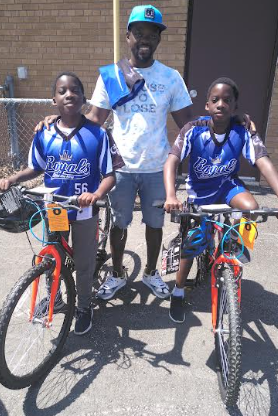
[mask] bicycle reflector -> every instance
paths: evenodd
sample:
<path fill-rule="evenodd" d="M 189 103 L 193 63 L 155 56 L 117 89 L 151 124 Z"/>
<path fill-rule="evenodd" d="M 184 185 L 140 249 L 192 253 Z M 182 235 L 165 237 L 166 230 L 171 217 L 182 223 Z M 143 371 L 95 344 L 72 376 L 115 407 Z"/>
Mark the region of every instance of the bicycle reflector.
<path fill-rule="evenodd" d="M 212 237 L 211 232 L 211 223 L 203 219 L 200 225 L 193 228 L 188 231 L 187 235 L 182 239 L 181 248 L 181 257 L 187 259 L 192 259 L 200 254 L 207 248 Z"/>
<path fill-rule="evenodd" d="M 24 198 L 19 188 L 15 187 L 11 187 L 9 190 L 0 195 L 0 228 L 8 232 L 15 233 L 26 232 L 29 228 L 29 221 L 33 214 L 38 211 L 36 204 L 30 199 Z M 41 220 L 40 215 L 35 216 L 33 225 L 38 224 Z"/>

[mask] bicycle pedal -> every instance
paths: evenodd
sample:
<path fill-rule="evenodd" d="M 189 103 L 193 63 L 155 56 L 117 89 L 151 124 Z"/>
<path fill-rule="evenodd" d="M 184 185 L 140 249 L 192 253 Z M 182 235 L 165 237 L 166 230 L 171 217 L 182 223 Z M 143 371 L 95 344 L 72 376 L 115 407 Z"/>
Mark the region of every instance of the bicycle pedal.
<path fill-rule="evenodd" d="M 196 286 L 196 280 L 190 279 L 192 280 L 187 280 L 185 284 L 185 288 L 186 287 L 192 288 Z"/>
<path fill-rule="evenodd" d="M 102 261 L 104 262 L 107 258 L 108 256 L 106 250 L 102 249 L 100 250 L 98 250 L 97 253 L 97 261 Z"/>

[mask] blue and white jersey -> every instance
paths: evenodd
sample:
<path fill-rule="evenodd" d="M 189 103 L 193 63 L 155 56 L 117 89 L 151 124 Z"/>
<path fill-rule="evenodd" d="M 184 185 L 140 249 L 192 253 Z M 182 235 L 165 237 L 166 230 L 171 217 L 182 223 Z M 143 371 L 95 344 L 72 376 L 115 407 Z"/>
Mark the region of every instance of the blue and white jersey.
<path fill-rule="evenodd" d="M 265 147 L 258 135 L 251 137 L 250 133 L 241 125 L 231 122 L 230 128 L 227 132 L 222 142 L 217 141 L 216 136 L 210 128 L 209 123 L 210 118 L 208 117 L 202 119 L 202 126 L 198 126 L 193 122 L 188 123 L 184 126 L 172 147 L 170 153 L 175 155 L 182 161 L 189 155 L 189 173 L 186 182 L 186 187 L 188 195 L 191 199 L 212 197 L 219 189 L 223 183 L 236 177 L 240 167 L 239 159 L 241 154 L 248 160 L 251 165 L 255 165 L 256 161 L 260 158 L 268 155 Z"/>
<path fill-rule="evenodd" d="M 57 121 L 51 125 L 49 131 L 45 128 L 41 131 L 36 133 L 29 152 L 28 167 L 37 171 L 44 171 L 44 180 L 45 186 L 59 188 L 55 193 L 66 196 L 79 195 L 85 192 L 95 192 L 99 186 L 100 180 L 100 175 L 107 175 L 113 171 L 112 161 L 110 151 L 108 135 L 105 130 L 88 120 L 83 116 L 80 125 L 76 128 L 67 136 L 58 128 Z M 80 214 L 75 210 L 68 211 L 70 220 L 88 219 L 92 217 L 93 213 L 92 206 L 84 208 Z"/>

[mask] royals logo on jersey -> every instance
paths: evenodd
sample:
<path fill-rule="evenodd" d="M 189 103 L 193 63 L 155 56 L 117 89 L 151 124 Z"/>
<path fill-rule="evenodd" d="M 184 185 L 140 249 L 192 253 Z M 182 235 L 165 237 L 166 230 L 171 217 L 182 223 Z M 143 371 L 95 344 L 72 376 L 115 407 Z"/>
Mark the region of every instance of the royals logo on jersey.
<path fill-rule="evenodd" d="M 198 158 L 194 165 L 193 166 L 193 170 L 198 179 L 204 179 L 215 178 L 221 176 L 229 176 L 235 171 L 237 163 L 237 159 L 232 159 L 222 164 L 218 163 L 216 164 L 212 162 L 211 163 L 205 158 L 198 157 Z"/>
<path fill-rule="evenodd" d="M 221 163 L 221 159 L 219 156 L 214 159 L 210 158 L 211 163 L 214 164 L 220 164 Z"/>
<path fill-rule="evenodd" d="M 73 154 L 68 154 L 70 153 L 66 150 L 65 149 L 61 155 L 60 153 L 60 160 L 68 162 L 71 161 L 73 156 L 71 155 Z"/>
<path fill-rule="evenodd" d="M 49 176 L 53 179 L 61 179 L 80 180 L 90 176 L 90 164 L 86 158 L 81 159 L 78 163 L 70 163 L 62 161 L 55 161 L 55 156 L 48 156 L 46 162 L 46 167 L 45 174 Z"/>

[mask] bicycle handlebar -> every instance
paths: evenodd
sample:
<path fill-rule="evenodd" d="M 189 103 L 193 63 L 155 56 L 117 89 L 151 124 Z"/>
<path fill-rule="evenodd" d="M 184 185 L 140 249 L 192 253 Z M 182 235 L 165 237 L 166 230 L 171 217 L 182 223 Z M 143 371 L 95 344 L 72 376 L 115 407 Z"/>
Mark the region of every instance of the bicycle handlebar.
<path fill-rule="evenodd" d="M 201 205 L 199 206 L 193 205 L 193 211 L 189 211 L 171 210 L 171 217 L 175 223 L 177 219 L 185 217 L 196 218 L 194 219 L 207 217 L 211 215 L 219 214 L 228 215 L 235 218 L 237 214 L 260 216 L 266 219 L 269 216 L 278 216 L 278 208 L 273 208 L 263 207 L 259 209 L 253 210 L 244 210 L 233 208 L 228 205 L 224 204 L 213 204 L 209 205 Z M 161 209 L 164 205 L 164 201 L 155 201 L 152 205 Z"/>
<path fill-rule="evenodd" d="M 44 200 L 50 203 L 53 202 L 65 202 L 69 205 L 63 205 L 63 208 L 67 209 L 68 208 L 75 209 L 73 208 L 80 209 L 79 205 L 78 200 L 79 195 L 65 196 L 57 194 L 50 193 L 46 193 L 44 194 L 43 192 L 30 189 L 21 189 L 22 194 L 26 195 L 39 196 L 40 200 Z M 104 200 L 97 200 L 94 205 L 100 208 L 105 207 L 106 205 L 106 201 Z M 45 198 L 45 195 L 49 195 L 49 197 Z"/>

